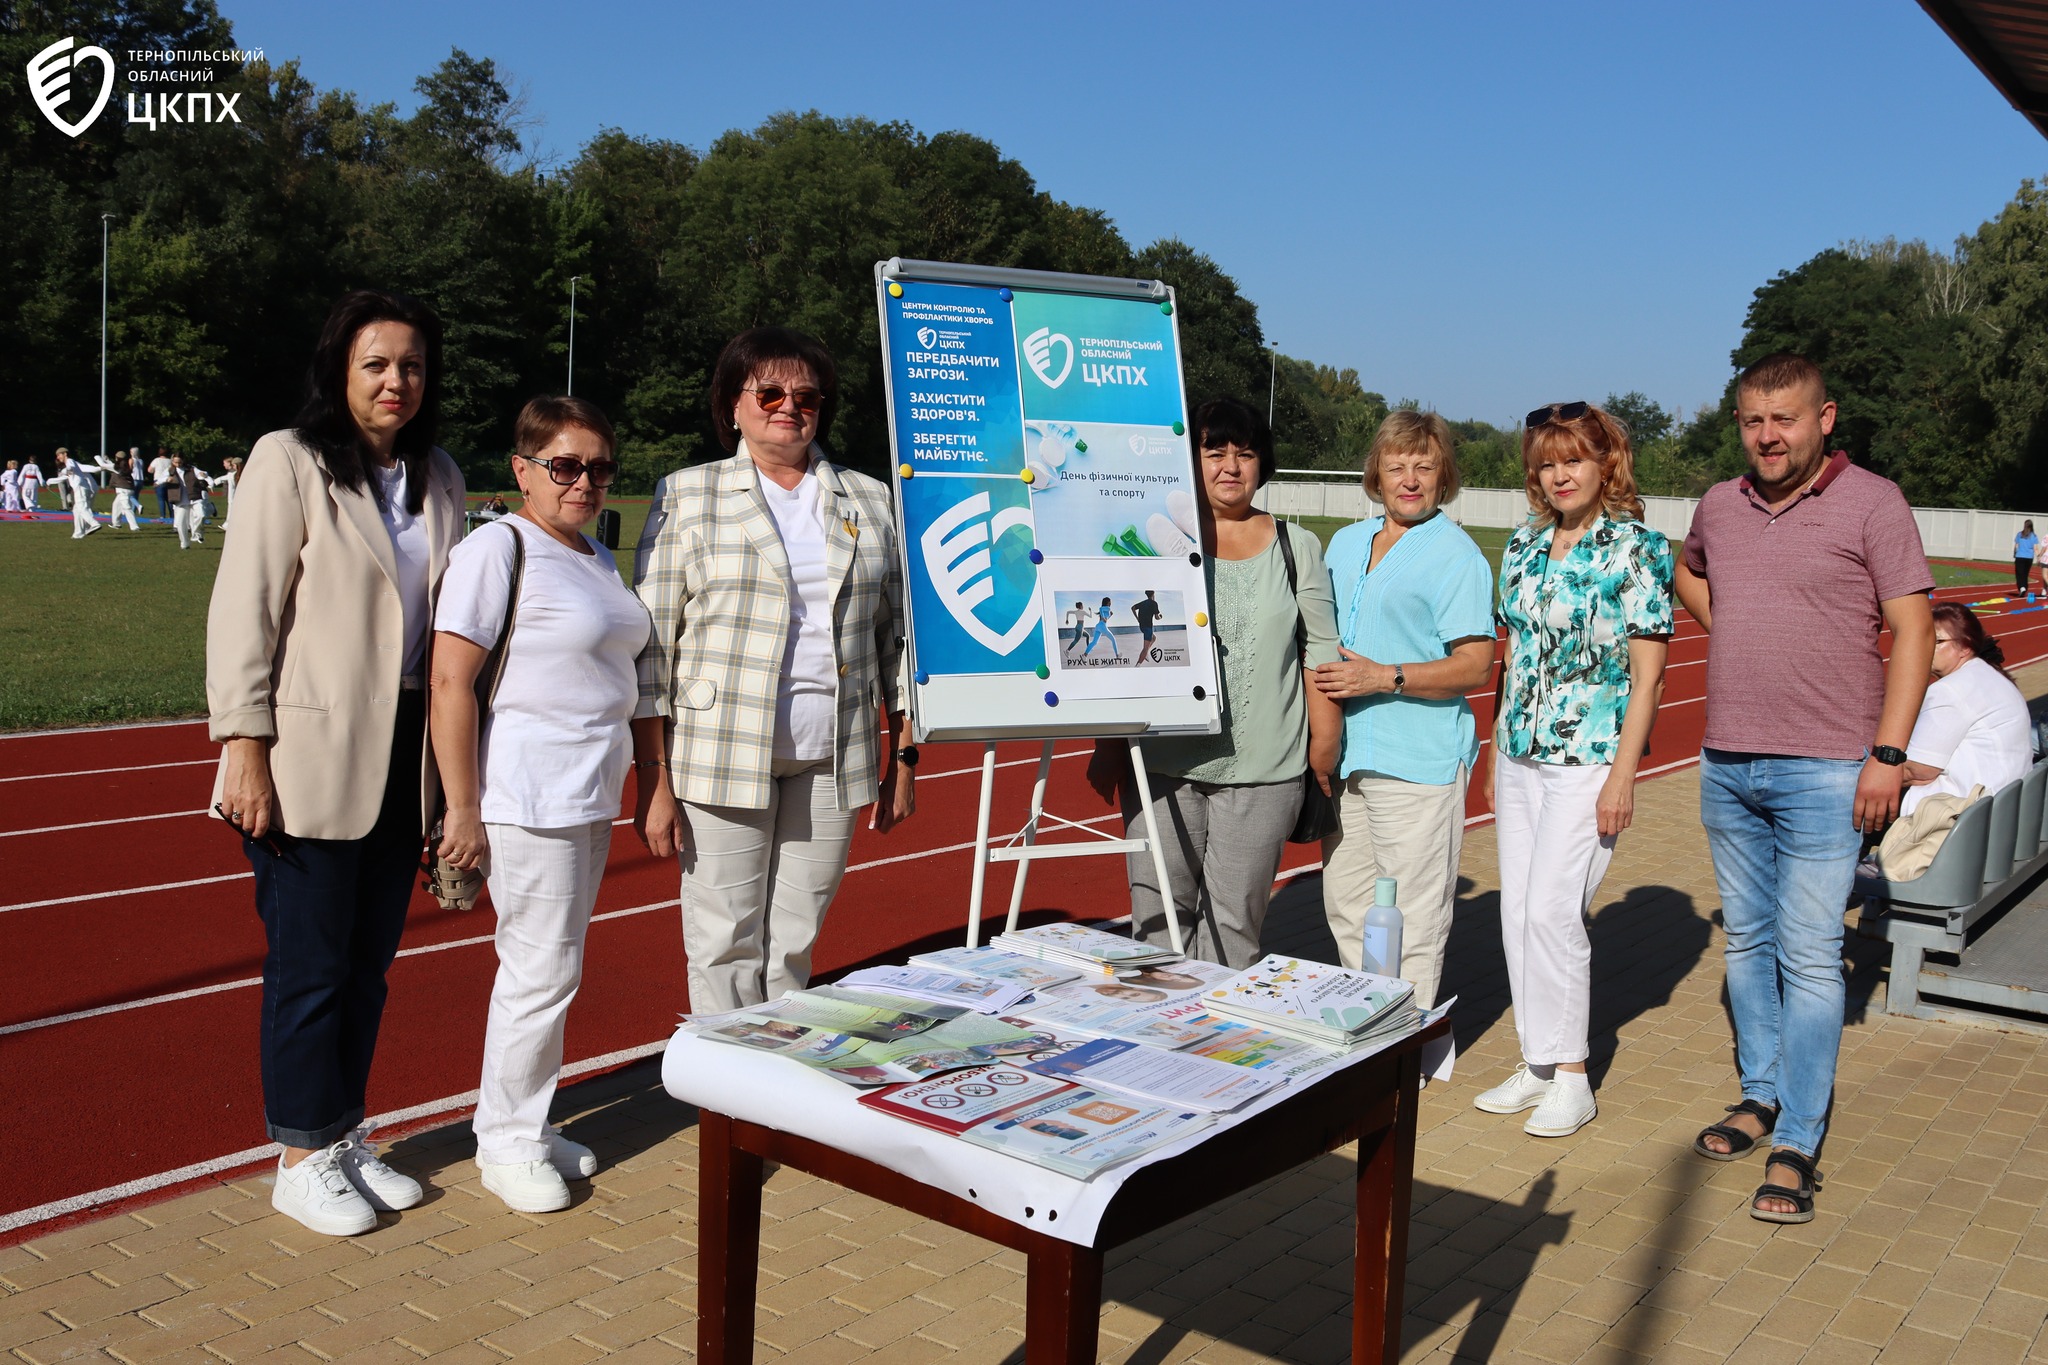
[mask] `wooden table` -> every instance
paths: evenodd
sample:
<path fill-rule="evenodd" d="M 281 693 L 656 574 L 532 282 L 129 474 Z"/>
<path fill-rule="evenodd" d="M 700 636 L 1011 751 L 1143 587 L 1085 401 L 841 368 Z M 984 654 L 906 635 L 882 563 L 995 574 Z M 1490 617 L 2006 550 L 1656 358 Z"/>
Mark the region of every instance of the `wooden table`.
<path fill-rule="evenodd" d="M 1096 1354 L 1105 1251 L 1356 1140 L 1357 1144 L 1353 1359 L 1358 1365 L 1399 1359 L 1421 1048 L 1450 1031 L 1447 1019 L 1352 1067 L 1324 1076 L 1286 1100 L 1178 1155 L 1133 1172 L 1104 1215 L 1093 1244 L 1084 1246 L 1020 1225 L 972 1202 L 827 1144 L 700 1108 L 698 1361 L 734 1365 L 752 1360 L 763 1162 L 770 1159 L 1023 1253 L 1027 1258 L 1026 1365 L 1093 1362 Z"/>

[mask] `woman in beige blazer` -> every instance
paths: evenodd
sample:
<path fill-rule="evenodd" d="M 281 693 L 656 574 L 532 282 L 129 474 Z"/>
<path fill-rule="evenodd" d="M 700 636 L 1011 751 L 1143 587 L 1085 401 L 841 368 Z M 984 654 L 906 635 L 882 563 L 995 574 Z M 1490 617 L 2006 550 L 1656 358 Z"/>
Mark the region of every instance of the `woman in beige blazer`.
<path fill-rule="evenodd" d="M 912 812 L 915 750 L 896 747 L 902 719 L 901 579 L 887 486 L 826 459 L 821 446 L 836 404 L 836 366 L 821 342 L 789 328 L 754 328 L 728 342 L 712 373 L 711 404 L 715 429 L 732 458 L 676 471 L 660 484 L 640 540 L 634 586 L 653 617 L 653 635 L 640 660 L 640 705 L 634 721 L 638 831 L 656 856 L 681 855 L 684 936 L 693 1011 L 727 1011 L 807 985 L 813 944 L 844 872 L 857 808 L 873 803 L 871 827 L 884 833 Z"/>
<path fill-rule="evenodd" d="M 214 811 L 242 833 L 267 938 L 261 1025 L 262 1071 L 268 1134 L 283 1146 L 272 1204 L 317 1232 L 348 1236 L 375 1227 L 377 1214 L 419 1202 L 421 1186 L 378 1161 L 363 1125 L 367 1082 L 386 993 L 385 972 L 396 953 L 436 786 L 426 739 L 424 682 L 433 596 L 462 525 L 464 483 L 453 461 L 433 444 L 440 384 L 441 324 L 425 305 L 403 296 L 357 290 L 339 300 L 323 328 L 309 372 L 309 395 L 295 427 L 261 437 L 245 467 L 211 602 L 206 646 L 211 737 L 223 744 Z"/>

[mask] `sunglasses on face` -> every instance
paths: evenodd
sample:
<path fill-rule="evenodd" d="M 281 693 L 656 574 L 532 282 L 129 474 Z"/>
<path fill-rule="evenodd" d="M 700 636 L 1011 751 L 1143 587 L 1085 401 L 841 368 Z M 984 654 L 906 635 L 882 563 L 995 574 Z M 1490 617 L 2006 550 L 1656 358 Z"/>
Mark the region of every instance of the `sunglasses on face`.
<path fill-rule="evenodd" d="M 1547 405 L 1530 411 L 1525 418 L 1525 425 L 1532 429 L 1556 422 L 1569 422 L 1584 416 L 1590 409 L 1590 404 L 1582 400 L 1564 403 Z"/>
<path fill-rule="evenodd" d="M 822 407 L 823 395 L 819 390 L 807 388 L 788 389 L 775 385 L 763 385 L 744 390 L 753 394 L 763 413 L 773 413 L 779 410 L 785 401 L 792 401 L 796 409 L 803 413 L 816 413 Z"/>
<path fill-rule="evenodd" d="M 521 458 L 546 468 L 552 481 L 561 486 L 572 486 L 587 474 L 592 487 L 599 490 L 607 489 L 616 481 L 621 468 L 615 460 L 603 459 L 588 463 L 569 457 L 542 458 L 522 455 Z"/>

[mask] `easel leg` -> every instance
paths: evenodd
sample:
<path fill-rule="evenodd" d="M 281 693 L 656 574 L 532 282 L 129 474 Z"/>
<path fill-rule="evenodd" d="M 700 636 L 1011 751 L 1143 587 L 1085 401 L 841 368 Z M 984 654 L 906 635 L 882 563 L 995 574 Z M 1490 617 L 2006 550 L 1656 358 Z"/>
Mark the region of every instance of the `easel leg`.
<path fill-rule="evenodd" d="M 1400 1359 L 1420 1072 L 1419 1054 L 1411 1051 L 1398 1061 L 1395 1122 L 1388 1128 L 1361 1136 L 1358 1145 L 1352 1359 L 1355 1365 L 1375 1365 Z"/>
<path fill-rule="evenodd" d="M 1103 1266 L 1101 1251 L 1049 1238 L 1029 1256 L 1027 1286 L 1026 1365 L 1093 1365 L 1097 1350 Z"/>
<path fill-rule="evenodd" d="M 732 1145 L 732 1120 L 724 1115 L 700 1110 L 699 1161 L 699 1274 L 697 1359 L 710 1365 L 744 1365 L 752 1360 L 752 1336 L 758 1267 L 762 1158 Z"/>
<path fill-rule="evenodd" d="M 981 917 L 989 855 L 989 836 L 996 754 L 995 742 L 987 742 L 984 751 L 969 911 L 965 946 L 972 948 L 980 943 Z"/>
<path fill-rule="evenodd" d="M 1132 773 L 1139 796 L 1146 832 L 1146 838 L 1158 884 L 1171 947 L 1177 953 L 1185 953 L 1182 934 L 1174 904 L 1173 887 L 1169 876 L 1140 742 L 1134 737 L 1128 741 Z M 1134 918 L 1132 928 L 1134 937 L 1138 929 Z"/>
<path fill-rule="evenodd" d="M 1045 793 L 1054 752 L 1054 742 L 1048 739 L 1043 745 L 1034 785 L 1029 818 L 1022 835 L 1022 843 L 1026 848 L 1035 845 L 1040 819 L 1044 806 Z M 1029 859 L 1024 859 L 1017 862 L 1005 931 L 1014 932 L 1017 928 L 1029 864 Z"/>

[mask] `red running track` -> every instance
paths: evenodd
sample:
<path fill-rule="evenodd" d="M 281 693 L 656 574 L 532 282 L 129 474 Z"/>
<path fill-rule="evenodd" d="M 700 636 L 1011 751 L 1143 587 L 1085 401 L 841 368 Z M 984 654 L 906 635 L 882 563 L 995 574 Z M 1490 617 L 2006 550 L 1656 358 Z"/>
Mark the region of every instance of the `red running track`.
<path fill-rule="evenodd" d="M 0 738 L 0 948 L 0 1045 L 8 1102 L 0 1112 L 0 1176 L 0 1231 L 42 1207 L 241 1152 L 264 1143 L 255 1045 L 263 939 L 238 842 L 204 815 L 216 752 L 199 723 Z M 927 747 L 916 818 L 887 837 L 858 831 L 849 873 L 816 952 L 821 976 L 959 941 L 964 930 L 979 772 L 978 747 Z M 489 913 L 450 913 L 416 893 L 392 986 L 370 1097 L 371 1112 L 459 1110 L 480 1069 L 483 1022 L 494 965 Z M 567 1057 L 573 1063 L 660 1044 L 687 1005 L 675 869 L 650 857 L 623 824 L 617 828 L 593 927 L 584 986 L 568 1022 Z M 1647 771 L 1695 760 L 1703 724 L 1704 635 L 1682 616 Z M 1111 861 L 1046 860 L 1031 872 L 1025 910 L 1080 919 L 1126 913 L 1125 881 Z M 1026 815 L 1037 745 L 1001 745 L 993 825 L 998 836 L 1016 829 Z M 1047 805 L 1068 818 L 1111 820 L 1083 779 L 1085 742 L 1060 744 Z M 2048 652 L 2048 612 L 2035 624 L 1992 622 L 2016 662 Z M 993 917 L 1007 908 L 1011 874 L 996 868 L 986 896 Z M 1317 850 L 1290 846 L 1283 869 L 1313 869 Z M 1482 735 L 1490 729 L 1492 692 L 1472 696 Z M 1941 594 L 1970 600 L 1994 591 L 1975 587 Z M 1485 819 L 1475 790 L 1469 811 Z"/>

